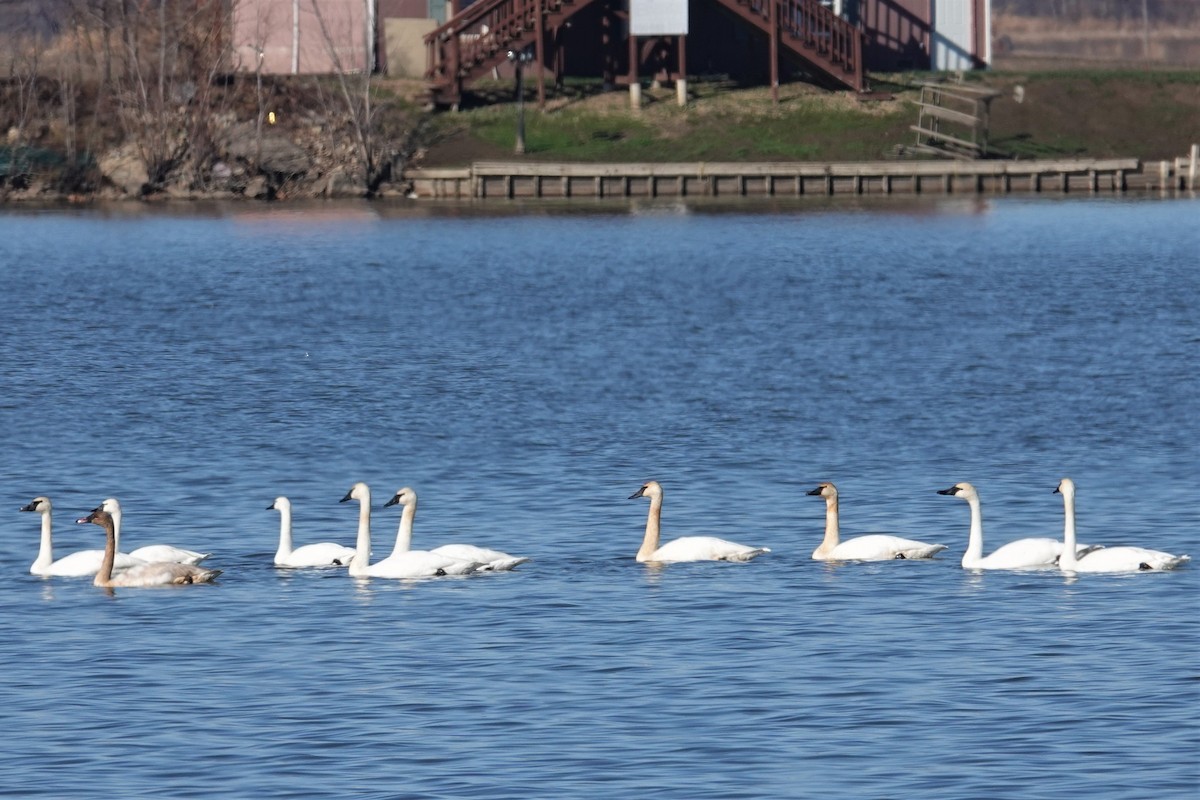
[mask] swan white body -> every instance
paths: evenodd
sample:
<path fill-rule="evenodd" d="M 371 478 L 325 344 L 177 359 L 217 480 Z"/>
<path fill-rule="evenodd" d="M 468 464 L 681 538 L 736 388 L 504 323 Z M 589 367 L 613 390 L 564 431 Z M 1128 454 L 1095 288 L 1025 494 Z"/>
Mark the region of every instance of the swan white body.
<path fill-rule="evenodd" d="M 274 558 L 274 564 L 280 567 L 297 568 L 339 566 L 348 565 L 355 554 L 355 549 L 332 542 L 315 543 L 293 548 L 292 529 L 292 510 L 290 500 L 280 495 L 267 510 L 278 510 L 280 514 L 280 530 L 279 545 Z"/>
<path fill-rule="evenodd" d="M 101 508 L 93 511 L 88 517 L 76 520 L 79 524 L 94 523 L 104 528 L 106 535 L 106 545 L 103 562 L 93 582 L 97 586 L 108 588 L 122 587 L 135 588 L 203 583 L 211 583 L 222 571 L 171 562 L 155 562 L 139 564 L 113 576 L 112 569 L 116 551 L 115 521 L 110 513 Z"/>
<path fill-rule="evenodd" d="M 506 571 L 528 561 L 529 557 L 518 557 L 499 551 L 467 544 L 449 544 L 436 547 L 429 551 L 434 554 L 478 565 L 478 571 Z M 404 506 L 397 535 L 393 556 L 409 550 L 412 538 L 412 528 L 415 518 L 417 499 L 415 491 L 408 486 L 397 491 L 394 496 L 385 503 L 385 507 L 400 504 Z M 408 510 L 411 502 L 411 514 Z"/>
<path fill-rule="evenodd" d="M 836 487 L 831 483 L 825 482 L 806 494 L 825 497 L 826 503 L 826 523 L 824 539 L 812 555 L 812 559 L 826 561 L 873 561 L 907 559 L 926 559 L 947 548 L 945 544 L 933 544 L 885 534 L 871 534 L 853 538 L 844 542 L 840 541 L 838 497 Z"/>
<path fill-rule="evenodd" d="M 48 497 L 40 496 L 18 510 L 25 512 L 38 512 L 41 516 L 41 541 L 38 555 L 30 568 L 30 574 L 46 577 L 88 577 L 96 575 L 102 566 L 105 550 L 91 549 L 74 552 L 57 560 L 53 559 L 52 530 L 52 503 Z M 146 562 L 129 554 L 115 553 L 113 569 L 120 571 Z"/>
<path fill-rule="evenodd" d="M 1058 562 L 1062 572 L 1077 573 L 1110 573 L 1171 570 L 1190 560 L 1189 555 L 1175 555 L 1165 552 L 1130 546 L 1107 547 L 1090 552 L 1080 557 L 1076 555 L 1075 541 L 1076 535 L 1074 502 L 1076 489 L 1072 479 L 1064 478 L 1053 492 L 1062 494 L 1064 503 L 1064 551 Z"/>
<path fill-rule="evenodd" d="M 370 564 L 370 490 L 365 483 L 360 482 L 355 484 L 341 501 L 358 500 L 360 505 L 358 530 L 354 557 L 350 561 L 348 573 L 352 576 L 404 579 L 414 578 L 437 577 L 454 574 L 468 574 L 475 571 L 479 565 L 424 551 L 412 551 L 407 549 L 407 542 L 401 550 L 401 542 L 397 540 L 396 549 L 391 556 L 375 564 Z M 409 517 L 407 529 L 410 540 L 412 515 L 416 511 L 406 506 L 404 513 Z M 402 518 L 401 531 L 406 529 Z"/>
<path fill-rule="evenodd" d="M 663 490 L 657 481 L 649 481 L 628 499 L 648 497 L 650 501 L 647 523 L 642 545 L 636 556 L 637 562 L 674 562 L 719 561 L 746 562 L 762 554 L 770 552 L 769 548 L 748 546 L 710 536 L 699 536 L 681 537 L 659 546 Z"/>
<path fill-rule="evenodd" d="M 940 490 L 938 494 L 960 497 L 968 502 L 970 509 L 970 529 L 968 546 L 961 563 L 963 569 L 1034 569 L 1055 568 L 1063 548 L 1063 542 L 1050 538 L 1035 537 L 1019 539 L 1002 546 L 988 556 L 983 556 L 983 539 L 981 506 L 977 491 L 971 483 L 961 482 L 945 490 Z"/>
<path fill-rule="evenodd" d="M 129 554 L 143 561 L 156 563 L 169 562 L 193 565 L 198 564 L 209 557 L 212 553 L 203 553 L 162 544 L 139 547 Z M 118 549 L 120 540 L 122 512 L 120 504 L 116 498 L 106 498 L 100 507 L 112 516 L 114 523 Z"/>

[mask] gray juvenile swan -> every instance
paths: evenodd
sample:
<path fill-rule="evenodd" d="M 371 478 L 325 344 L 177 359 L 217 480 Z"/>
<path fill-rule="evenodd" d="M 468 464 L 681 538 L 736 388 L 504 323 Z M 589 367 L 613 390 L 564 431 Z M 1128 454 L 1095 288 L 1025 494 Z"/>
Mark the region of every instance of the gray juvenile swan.
<path fill-rule="evenodd" d="M 651 479 L 627 499 L 646 497 L 651 501 L 642 545 L 636 555 L 637 562 L 674 562 L 719 561 L 746 562 L 762 554 L 770 552 L 769 548 L 748 546 L 709 536 L 692 536 L 679 538 L 659 546 L 663 491 L 659 483 Z"/>
<path fill-rule="evenodd" d="M 1130 546 L 1107 547 L 1089 552 L 1081 557 L 1075 556 L 1076 546 L 1075 511 L 1074 502 L 1076 491 L 1075 483 L 1069 478 L 1063 478 L 1054 492 L 1062 495 L 1064 503 L 1064 549 L 1059 561 L 1060 570 L 1070 573 L 1101 573 L 1173 570 L 1191 559 L 1188 555 L 1175 555 L 1165 552 Z"/>
<path fill-rule="evenodd" d="M 480 565 L 480 571 L 506 571 L 530 560 L 528 557 L 516 557 L 500 551 L 467 544 L 450 544 L 437 547 L 429 551 L 434 554 L 445 556 Z M 404 507 L 393 555 L 406 551 L 411 547 L 412 531 L 417 504 L 417 493 L 410 487 L 405 487 L 398 490 L 393 497 L 385 503 L 385 507 L 400 504 Z M 411 512 L 407 511 L 411 505 Z"/>
<path fill-rule="evenodd" d="M 202 553 L 172 546 L 172 545 L 159 544 L 140 547 L 129 554 L 146 562 L 171 562 L 195 565 L 209 557 L 212 553 Z M 114 522 L 117 543 L 119 548 L 121 529 L 122 512 L 120 504 L 116 498 L 106 498 L 99 508 L 110 514 Z"/>
<path fill-rule="evenodd" d="M 945 549 L 945 544 L 932 544 L 885 534 L 870 534 L 840 542 L 838 496 L 836 488 L 832 483 L 824 482 L 806 494 L 813 496 L 820 496 L 826 499 L 826 525 L 824 539 L 812 555 L 813 560 L 844 561 L 850 560 L 869 561 L 904 559 L 926 559 Z"/>
<path fill-rule="evenodd" d="M 20 508 L 20 512 L 35 512 L 41 514 L 41 541 L 38 555 L 30 568 L 30 574 L 47 577 L 83 577 L 96 575 L 102 565 L 104 557 L 104 549 L 91 549 L 74 552 L 57 560 L 53 559 L 52 530 L 52 504 L 49 498 L 45 496 L 34 497 L 30 503 Z M 115 553 L 113 570 L 122 570 L 145 562 L 141 559 L 122 553 Z"/>
<path fill-rule="evenodd" d="M 140 564 L 114 576 L 112 570 L 116 549 L 115 524 L 111 514 L 101 508 L 95 510 L 87 517 L 77 520 L 79 524 L 92 523 L 100 526 L 105 530 L 106 542 L 103 562 L 93 582 L 96 586 L 112 588 L 117 587 L 133 588 L 202 583 L 211 583 L 222 571 L 171 562 L 156 562 Z"/>
<path fill-rule="evenodd" d="M 347 566 L 356 552 L 353 548 L 330 542 L 323 542 L 304 545 L 293 549 L 292 534 L 292 507 L 287 497 L 280 496 L 266 509 L 280 511 L 280 532 L 278 548 L 273 561 L 276 566 L 294 568 L 337 566 Z"/>

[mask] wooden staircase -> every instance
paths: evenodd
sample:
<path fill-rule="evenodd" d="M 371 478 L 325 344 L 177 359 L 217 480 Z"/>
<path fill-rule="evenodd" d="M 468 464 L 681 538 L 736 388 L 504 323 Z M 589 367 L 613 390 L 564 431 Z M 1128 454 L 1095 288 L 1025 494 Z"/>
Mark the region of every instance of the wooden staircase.
<path fill-rule="evenodd" d="M 862 57 L 865 34 L 855 25 L 835 14 L 818 0 L 717 0 L 720 4 L 760 29 L 770 38 L 773 25 L 778 24 L 779 45 L 813 69 L 818 78 L 823 77 L 858 93 L 866 90 L 866 80 Z"/>
<path fill-rule="evenodd" d="M 455 106 L 461 101 L 464 87 L 506 61 L 510 51 L 520 51 L 535 44 L 542 32 L 558 27 L 574 14 L 595 0 L 477 0 L 425 37 L 428 53 L 426 78 L 430 99 L 436 105 Z M 865 91 L 866 83 L 862 59 L 864 35 L 857 27 L 833 13 L 818 0 L 714 0 L 765 33 L 770 43 L 772 29 L 778 30 L 777 45 L 799 59 L 819 76 L 858 92 Z"/>

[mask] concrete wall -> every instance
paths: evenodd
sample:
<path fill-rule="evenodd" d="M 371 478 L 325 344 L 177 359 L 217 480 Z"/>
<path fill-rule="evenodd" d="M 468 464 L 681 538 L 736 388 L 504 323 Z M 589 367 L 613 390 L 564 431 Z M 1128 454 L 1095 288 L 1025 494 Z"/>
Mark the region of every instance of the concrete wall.
<path fill-rule="evenodd" d="M 339 67 L 346 72 L 373 71 L 373 49 L 369 44 L 368 28 L 373 0 L 239 0 L 233 8 L 231 45 L 234 53 L 234 69 L 250 72 L 256 71 L 261 53 L 261 69 L 266 74 L 322 74 L 335 72 Z"/>
<path fill-rule="evenodd" d="M 390 18 L 384 20 L 387 74 L 394 77 L 420 78 L 424 76 L 428 59 L 424 36 L 437 27 L 438 23 L 434 19 L 411 18 Z"/>

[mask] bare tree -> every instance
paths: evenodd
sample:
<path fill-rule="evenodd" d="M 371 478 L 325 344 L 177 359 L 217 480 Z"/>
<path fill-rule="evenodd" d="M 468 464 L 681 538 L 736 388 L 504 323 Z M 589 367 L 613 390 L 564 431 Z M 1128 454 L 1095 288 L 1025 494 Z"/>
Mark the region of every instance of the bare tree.
<path fill-rule="evenodd" d="M 353 18 L 339 20 L 329 19 L 314 0 L 311 4 L 326 50 L 332 64 L 339 95 L 357 150 L 367 193 L 374 194 L 382 183 L 391 176 L 391 155 L 385 141 L 378 134 L 377 115 L 383 109 L 374 103 L 375 88 L 372 79 L 373 71 L 374 33 L 370 28 L 373 19 L 367 14 L 358 26 Z M 352 43 L 362 41 L 363 63 L 356 65 L 347 65 L 341 55 L 343 41 Z"/>

